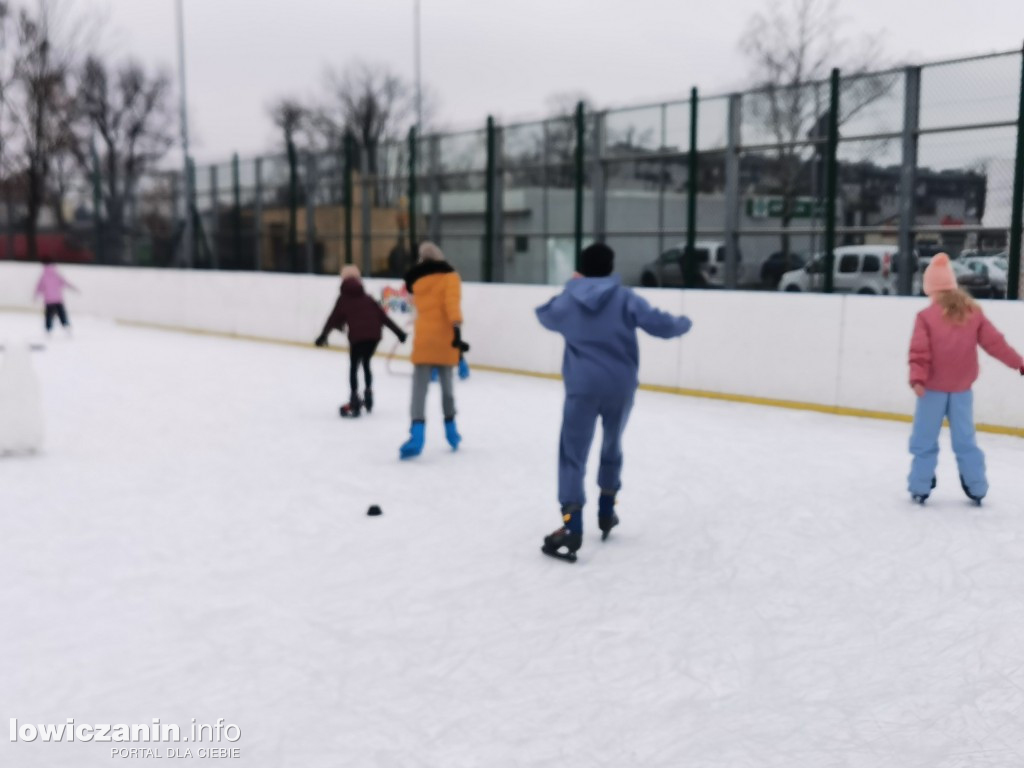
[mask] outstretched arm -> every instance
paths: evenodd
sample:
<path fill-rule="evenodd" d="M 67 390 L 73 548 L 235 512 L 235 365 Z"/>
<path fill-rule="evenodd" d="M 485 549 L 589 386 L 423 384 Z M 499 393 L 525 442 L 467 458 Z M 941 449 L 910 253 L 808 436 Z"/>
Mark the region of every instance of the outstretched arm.
<path fill-rule="evenodd" d="M 634 293 L 631 293 L 628 309 L 630 318 L 634 325 L 651 335 L 660 338 L 672 338 L 680 336 L 686 333 L 691 329 L 692 323 L 687 316 L 676 316 L 653 307 L 642 297 Z"/>
<path fill-rule="evenodd" d="M 315 342 L 318 346 L 322 346 L 326 345 L 327 338 L 331 330 L 343 330 L 345 326 L 347 318 L 344 310 L 342 298 L 339 297 L 331 313 L 327 319 L 320 335 Z"/>
<path fill-rule="evenodd" d="M 538 320 L 544 328 L 556 332 L 561 331 L 565 316 L 566 303 L 569 299 L 564 292 L 552 298 L 545 304 L 535 309 Z"/>
<path fill-rule="evenodd" d="M 378 304 L 378 308 L 383 323 L 393 332 L 400 342 L 404 343 L 407 337 L 406 332 L 399 327 L 388 315 L 386 311 Z"/>
<path fill-rule="evenodd" d="M 979 343 L 988 354 L 1002 362 L 1009 367 L 1021 370 L 1024 366 L 1024 358 L 1011 346 L 1006 341 L 1003 335 L 984 315 L 979 327 L 978 338 Z"/>

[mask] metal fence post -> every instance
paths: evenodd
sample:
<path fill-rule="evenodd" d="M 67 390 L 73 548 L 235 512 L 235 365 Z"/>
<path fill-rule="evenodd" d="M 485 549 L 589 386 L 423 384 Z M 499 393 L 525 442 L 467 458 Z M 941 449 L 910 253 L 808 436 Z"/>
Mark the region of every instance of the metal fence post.
<path fill-rule="evenodd" d="M 733 93 L 728 100 L 727 127 L 727 141 L 725 163 L 725 249 L 726 253 L 725 272 L 725 288 L 736 289 L 738 285 L 739 241 L 739 219 L 740 203 L 739 180 L 740 165 L 739 148 L 741 139 L 742 95 Z"/>
<path fill-rule="evenodd" d="M 593 135 L 594 143 L 591 149 L 591 183 L 593 214 L 593 227 L 594 239 L 599 242 L 605 242 L 607 232 L 606 219 L 607 193 L 604 169 L 604 155 L 606 137 L 605 132 L 605 113 L 595 113 L 593 117 L 594 125 Z"/>
<path fill-rule="evenodd" d="M 905 96 L 902 144 L 902 159 L 900 183 L 900 221 L 898 277 L 898 291 L 900 295 L 907 296 L 911 295 L 912 291 L 915 262 L 913 256 L 915 246 L 916 200 L 921 67 L 906 67 L 905 72 Z"/>
<path fill-rule="evenodd" d="M 411 126 L 408 133 L 408 201 L 410 254 L 417 255 L 418 245 L 417 218 L 418 214 L 417 195 L 417 137 L 416 126 Z"/>
<path fill-rule="evenodd" d="M 289 167 L 288 206 L 289 210 L 287 248 L 287 267 L 289 271 L 298 272 L 297 255 L 297 222 L 298 188 L 297 156 L 294 143 L 289 139 L 287 143 L 287 155 Z"/>
<path fill-rule="evenodd" d="M 202 258 L 199 247 L 201 237 L 205 241 L 205 234 L 202 230 L 195 196 L 197 172 L 196 165 L 192 159 L 188 158 L 186 164 L 187 173 L 186 184 L 186 221 L 185 236 L 190 240 L 186 254 L 188 259 L 187 268 L 195 268 Z"/>
<path fill-rule="evenodd" d="M 238 154 L 234 152 L 232 162 L 233 209 L 232 214 L 233 238 L 233 267 L 238 268 L 242 266 L 241 206 L 240 171 Z"/>
<path fill-rule="evenodd" d="M 504 163 L 503 159 L 504 147 L 504 135 L 502 127 L 495 127 L 494 135 L 493 214 L 491 251 L 492 255 L 491 276 L 492 281 L 499 282 L 505 282 L 504 237 Z"/>
<path fill-rule="evenodd" d="M 828 116 L 828 136 L 826 166 L 827 170 L 825 236 L 824 293 L 832 293 L 834 289 L 834 258 L 837 185 L 838 167 L 837 161 L 839 94 L 839 69 L 835 68 L 831 71 L 830 86 L 830 106 Z"/>
<path fill-rule="evenodd" d="M 660 108 L 660 134 L 659 153 L 661 157 L 659 168 L 658 207 L 657 211 L 658 231 L 658 255 L 665 251 L 665 219 L 667 166 L 664 156 L 667 140 L 667 105 L 663 103 Z"/>
<path fill-rule="evenodd" d="M 360 157 L 361 229 L 363 275 L 373 275 L 372 244 L 372 219 L 373 181 L 370 177 L 369 170 L 369 153 L 365 146 L 359 146 Z"/>
<path fill-rule="evenodd" d="M 180 170 L 167 172 L 170 186 L 171 221 L 177 222 L 181 220 L 181 213 Z M 178 267 L 183 266 L 177 262 L 180 254 L 175 250 L 171 257 L 166 263 L 158 264 L 154 261 L 153 266 L 159 266 Z"/>
<path fill-rule="evenodd" d="M 263 201 L 262 176 L 262 158 L 257 157 L 255 161 L 255 193 L 254 216 L 253 226 L 254 232 L 254 265 L 256 271 L 260 271 L 262 267 L 262 223 Z"/>
<path fill-rule="evenodd" d="M 439 244 L 441 240 L 441 203 L 440 166 L 440 138 L 437 134 L 430 136 L 428 153 L 429 175 L 430 215 L 428 226 L 428 236 L 431 241 Z"/>
<path fill-rule="evenodd" d="M 344 263 L 353 264 L 353 237 L 352 228 L 354 153 L 354 139 L 351 133 L 346 131 L 343 142 L 343 195 L 344 217 Z"/>
<path fill-rule="evenodd" d="M 1009 247 L 1009 263 L 1007 289 L 1007 298 L 1014 300 L 1020 299 L 1020 268 L 1022 245 L 1022 228 L 1024 228 L 1024 49 L 1022 49 L 1022 60 L 1017 132 L 1016 155 L 1011 215 Z"/>
<path fill-rule="evenodd" d="M 101 264 L 105 263 L 103 228 L 101 215 L 102 203 L 102 180 L 100 170 L 100 163 L 94 137 L 90 141 L 90 148 L 92 164 L 93 205 L 94 215 L 96 258 L 97 263 Z M 9 258 L 14 258 L 12 220 L 11 212 L 13 207 L 8 193 L 8 210 Z M 187 266 L 191 266 L 190 262 Z"/>
<path fill-rule="evenodd" d="M 575 188 L 574 209 L 574 238 L 576 270 L 579 271 L 583 237 L 583 206 L 585 175 L 584 170 L 585 128 L 585 113 L 583 101 L 579 101 L 576 106 L 575 117 L 575 133 L 576 137 L 574 179 Z"/>
<path fill-rule="evenodd" d="M 550 275 L 551 269 L 549 247 L 550 231 L 549 196 L 549 187 L 550 183 L 549 176 L 550 148 L 550 130 L 549 121 L 545 120 L 542 124 L 542 140 L 541 195 L 542 205 L 541 228 L 543 240 L 542 249 L 544 256 L 544 283 L 550 282 Z"/>
<path fill-rule="evenodd" d="M 315 193 L 317 185 L 316 176 L 316 156 L 312 153 L 307 153 L 305 159 L 305 182 L 304 186 L 306 221 L 305 268 L 306 273 L 312 273 L 319 271 L 314 268 L 315 262 L 316 234 L 315 209 Z"/>
<path fill-rule="evenodd" d="M 492 282 L 493 278 L 494 238 L 494 224 L 495 188 L 494 181 L 496 164 L 495 159 L 495 124 L 492 116 L 488 116 L 486 126 L 486 153 L 484 245 L 482 272 L 482 278 L 484 282 Z"/>
<path fill-rule="evenodd" d="M 219 198 L 217 165 L 211 165 L 209 169 L 210 193 L 210 205 L 211 211 L 209 232 L 208 236 L 210 245 L 210 259 L 211 269 L 219 269 L 220 250 L 219 235 Z"/>
<path fill-rule="evenodd" d="M 687 157 L 687 208 L 686 243 L 683 267 L 683 287 L 694 287 L 699 283 L 698 268 L 695 255 L 698 178 L 699 169 L 698 160 L 698 92 L 696 87 L 691 89 L 690 104 L 689 149 Z"/>

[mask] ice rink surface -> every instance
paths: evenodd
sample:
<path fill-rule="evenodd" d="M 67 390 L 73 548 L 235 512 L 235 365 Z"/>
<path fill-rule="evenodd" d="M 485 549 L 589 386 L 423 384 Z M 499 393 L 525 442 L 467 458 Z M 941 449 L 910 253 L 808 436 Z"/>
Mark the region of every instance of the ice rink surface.
<path fill-rule="evenodd" d="M 456 388 L 463 447 L 453 454 L 444 443 L 438 389 L 430 390 L 426 451 L 411 463 L 396 457 L 408 431 L 409 364 L 375 360 L 375 412 L 356 421 L 337 418 L 347 392 L 347 354 L 320 350 L 143 329 L 74 317 L 75 338 L 55 337 L 34 359 L 47 420 L 47 441 L 41 455 L 0 458 L 0 712 L 23 723 L 213 723 L 220 717 L 242 729 L 235 765 L 285 768 L 594 766 L 763 768 L 1024 766 L 1024 440 L 982 433 L 992 491 L 980 510 L 963 498 L 945 430 L 936 491 L 925 507 L 913 506 L 905 493 L 909 425 L 640 392 L 626 436 L 620 527 L 602 544 L 593 503 L 588 504 L 584 545 L 574 566 L 540 555 L 541 538 L 559 525 L 555 489 L 561 382 L 476 371 Z M 111 746 L 193 746 L 19 742 L 0 739 L 0 766 L 51 768 L 152 763 L 110 759 Z M 39 339 L 39 317 L 0 312 L 0 339 Z M 364 515 L 370 503 L 383 507 L 382 518 Z"/>

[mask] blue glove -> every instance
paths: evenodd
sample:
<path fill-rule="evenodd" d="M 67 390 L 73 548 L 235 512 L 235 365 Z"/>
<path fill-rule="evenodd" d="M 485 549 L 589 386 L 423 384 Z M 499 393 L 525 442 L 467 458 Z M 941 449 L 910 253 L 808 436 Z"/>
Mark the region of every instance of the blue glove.
<path fill-rule="evenodd" d="M 464 357 L 460 356 L 458 367 L 458 375 L 461 380 L 468 379 L 470 374 L 470 369 Z"/>
<path fill-rule="evenodd" d="M 431 367 L 430 382 L 437 382 L 439 379 L 439 372 L 437 367 Z"/>

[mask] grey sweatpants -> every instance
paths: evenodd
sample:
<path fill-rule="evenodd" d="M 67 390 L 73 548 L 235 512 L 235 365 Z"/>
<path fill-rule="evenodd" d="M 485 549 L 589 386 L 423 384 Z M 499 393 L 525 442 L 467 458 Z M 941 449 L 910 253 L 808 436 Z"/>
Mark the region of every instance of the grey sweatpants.
<path fill-rule="evenodd" d="M 426 401 L 427 392 L 430 382 L 431 370 L 435 368 L 438 370 L 442 394 L 442 407 L 445 420 L 453 419 L 456 415 L 453 385 L 453 366 L 414 365 L 411 410 L 411 420 L 416 421 L 425 421 Z"/>

